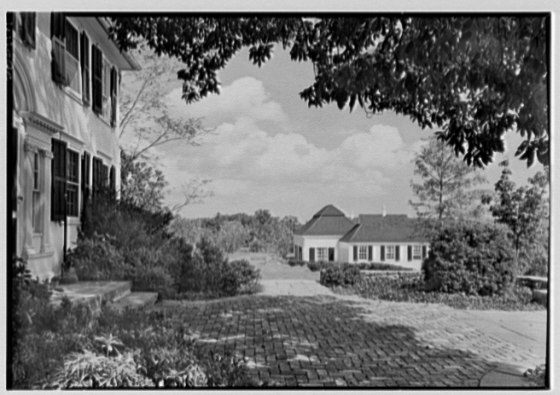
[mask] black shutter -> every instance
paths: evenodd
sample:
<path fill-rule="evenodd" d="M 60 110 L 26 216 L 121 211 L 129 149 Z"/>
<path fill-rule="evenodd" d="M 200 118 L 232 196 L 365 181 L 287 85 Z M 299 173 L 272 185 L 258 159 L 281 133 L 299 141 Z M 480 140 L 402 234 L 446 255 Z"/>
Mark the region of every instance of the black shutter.
<path fill-rule="evenodd" d="M 67 171 L 66 170 L 66 162 L 67 144 L 61 140 L 52 139 L 52 151 L 53 155 L 52 166 L 51 206 L 51 221 L 60 221 L 64 220 L 65 210 L 66 178 Z"/>
<path fill-rule="evenodd" d="M 370 263 L 373 259 L 373 246 L 369 245 L 371 246 L 368 246 L 368 261 L 370 261 Z"/>
<path fill-rule="evenodd" d="M 80 37 L 81 45 L 81 51 L 80 55 L 82 78 L 82 99 L 85 105 L 89 105 L 90 101 L 90 90 L 89 86 L 90 74 L 90 68 L 89 45 L 89 39 L 85 32 L 82 32 Z"/>
<path fill-rule="evenodd" d="M 85 214 L 87 205 L 89 200 L 90 190 L 90 186 L 89 182 L 90 178 L 90 153 L 84 152 L 82 156 L 82 162 L 81 167 L 82 171 L 81 176 L 82 201 L 82 213 Z"/>
<path fill-rule="evenodd" d="M 408 257 L 408 261 L 412 261 L 412 251 L 413 247 L 410 245 L 409 244 L 407 249 Z"/>
<path fill-rule="evenodd" d="M 20 36 L 23 42 L 28 46 L 34 49 L 36 48 L 35 28 L 36 26 L 36 13 L 30 12 L 21 12 L 21 19 Z"/>
<path fill-rule="evenodd" d="M 427 255 L 427 246 L 423 245 L 425 246 L 422 246 L 422 258 L 425 259 Z"/>
<path fill-rule="evenodd" d="M 117 110 L 117 90 L 118 78 L 117 71 L 114 66 L 111 69 L 110 81 L 111 109 L 111 126 L 114 127 L 116 126 Z"/>
<path fill-rule="evenodd" d="M 335 249 L 333 248 L 329 248 L 328 251 L 328 260 L 332 262 L 333 261 L 335 260 Z"/>
<path fill-rule="evenodd" d="M 109 173 L 109 180 L 110 192 L 112 193 L 116 193 L 116 184 L 115 171 L 115 167 L 113 166 L 111 166 Z"/>
<path fill-rule="evenodd" d="M 98 114 L 101 114 L 102 110 L 103 102 L 103 57 L 101 52 L 96 45 L 91 46 L 92 54 L 92 110 Z"/>
<path fill-rule="evenodd" d="M 309 251 L 309 260 L 310 262 L 314 262 L 315 260 L 315 250 L 314 248 L 310 248 Z"/>
<path fill-rule="evenodd" d="M 51 34 L 52 56 L 52 77 L 54 81 L 63 85 L 66 85 L 65 65 L 65 18 L 63 13 L 51 13 Z M 58 40 L 55 43 L 55 38 Z"/>
<path fill-rule="evenodd" d="M 395 260 L 398 261 L 400 260 L 400 245 L 395 245 Z"/>
<path fill-rule="evenodd" d="M 385 261 L 385 246 L 383 245 L 381 245 L 381 261 Z"/>
<path fill-rule="evenodd" d="M 353 246 L 353 261 L 357 261 L 358 259 L 358 248 L 357 246 Z"/>

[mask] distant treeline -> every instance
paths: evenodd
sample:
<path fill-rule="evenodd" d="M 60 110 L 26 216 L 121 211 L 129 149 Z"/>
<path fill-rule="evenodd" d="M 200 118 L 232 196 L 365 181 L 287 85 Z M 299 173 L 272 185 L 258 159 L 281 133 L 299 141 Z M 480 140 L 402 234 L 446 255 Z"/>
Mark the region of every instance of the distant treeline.
<path fill-rule="evenodd" d="M 242 213 L 227 215 L 218 214 L 211 218 L 188 219 L 177 217 L 170 226 L 173 233 L 183 238 L 189 243 L 194 244 L 205 238 L 211 241 L 228 254 L 242 248 L 247 248 L 253 252 L 271 252 L 286 256 L 291 250 L 294 230 L 300 225 L 296 217 L 292 216 L 278 217 L 273 217 L 268 210 L 259 209 L 253 215 Z"/>

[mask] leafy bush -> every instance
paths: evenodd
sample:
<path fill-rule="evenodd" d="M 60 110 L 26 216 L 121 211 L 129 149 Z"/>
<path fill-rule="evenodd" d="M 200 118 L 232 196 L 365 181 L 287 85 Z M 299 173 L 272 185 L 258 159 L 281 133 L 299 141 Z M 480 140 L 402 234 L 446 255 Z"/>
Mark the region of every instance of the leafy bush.
<path fill-rule="evenodd" d="M 246 260 L 236 260 L 228 263 L 230 275 L 235 278 L 236 288 L 235 292 L 238 294 L 243 294 L 245 293 L 249 294 L 257 292 L 260 278 L 260 270 L 255 268 Z"/>
<path fill-rule="evenodd" d="M 290 258 L 287 262 L 289 266 L 293 267 L 296 266 L 302 266 L 306 265 L 307 262 L 299 260 L 291 259 Z"/>
<path fill-rule="evenodd" d="M 340 286 L 351 286 L 357 283 L 360 279 L 360 271 L 358 267 L 354 265 L 346 264 L 330 264 L 321 270 L 320 277 L 320 283 L 325 286 L 331 287 Z"/>
<path fill-rule="evenodd" d="M 432 241 L 429 256 L 423 263 L 424 278 L 428 289 L 449 293 L 464 293 L 468 295 L 503 295 L 513 283 L 515 272 L 514 262 L 509 248 L 505 232 L 500 228 L 486 224 L 474 223 L 460 223 L 448 225 L 437 234 Z"/>
<path fill-rule="evenodd" d="M 316 262 L 308 262 L 307 265 L 309 270 L 313 272 L 315 272 L 323 269 L 329 266 L 329 265 L 333 265 L 333 263 L 323 262 L 318 262 L 314 261 Z"/>
<path fill-rule="evenodd" d="M 74 267 L 79 278 L 82 281 L 118 280 L 122 280 L 128 277 L 130 271 L 128 270 L 121 253 L 106 236 L 95 234 L 88 238 L 80 237 L 75 248 L 68 253 L 67 258 L 70 265 Z"/>

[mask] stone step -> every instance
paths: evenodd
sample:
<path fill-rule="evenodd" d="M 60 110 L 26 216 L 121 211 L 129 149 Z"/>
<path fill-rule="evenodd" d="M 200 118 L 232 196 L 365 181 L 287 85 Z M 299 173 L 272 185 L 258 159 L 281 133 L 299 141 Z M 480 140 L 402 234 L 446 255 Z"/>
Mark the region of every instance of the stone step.
<path fill-rule="evenodd" d="M 150 306 L 156 303 L 158 299 L 158 292 L 132 292 L 117 301 L 111 305 L 114 308 L 119 310 L 140 308 Z"/>
<path fill-rule="evenodd" d="M 107 303 L 116 301 L 131 293 L 131 289 L 132 285 L 130 281 L 84 281 L 79 283 L 60 285 L 51 297 L 51 303 L 58 306 L 66 296 L 73 304 L 83 304 L 95 308 Z"/>

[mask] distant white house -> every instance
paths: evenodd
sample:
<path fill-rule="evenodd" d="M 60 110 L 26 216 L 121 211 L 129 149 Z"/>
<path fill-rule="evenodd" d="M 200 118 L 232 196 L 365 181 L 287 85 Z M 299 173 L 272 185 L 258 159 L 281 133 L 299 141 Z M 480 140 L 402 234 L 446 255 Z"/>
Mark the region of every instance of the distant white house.
<path fill-rule="evenodd" d="M 310 262 L 321 261 L 357 263 L 368 262 L 381 262 L 390 263 L 419 270 L 423 259 L 427 254 L 429 246 L 428 240 L 419 233 L 416 220 L 405 215 L 361 215 L 353 220 L 346 217 L 342 211 L 332 205 L 327 205 L 319 211 L 304 225 L 294 233 L 294 247 L 296 259 Z"/>

